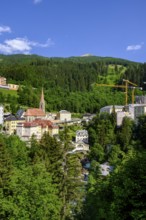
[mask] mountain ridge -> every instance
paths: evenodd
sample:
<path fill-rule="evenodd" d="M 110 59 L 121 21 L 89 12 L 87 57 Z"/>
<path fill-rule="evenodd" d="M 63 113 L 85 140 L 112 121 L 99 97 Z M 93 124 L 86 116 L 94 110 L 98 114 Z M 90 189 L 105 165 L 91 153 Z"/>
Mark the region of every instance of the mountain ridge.
<path fill-rule="evenodd" d="M 79 56 L 61 57 L 48 57 L 42 56 L 35 54 L 27 55 L 23 54 L 19 54 L 7 55 L 0 54 L 0 63 L 5 62 L 17 61 L 17 62 L 23 59 L 23 63 L 25 60 L 25 62 L 32 59 L 50 60 L 65 61 L 79 62 L 84 63 L 88 63 L 102 61 L 107 62 L 109 65 L 110 63 L 117 64 L 123 64 L 125 63 L 126 65 L 131 63 L 134 64 L 142 64 L 139 62 L 137 62 L 126 59 L 114 57 L 105 56 L 105 57 L 93 55 L 87 56 L 82 56 L 84 55 Z"/>

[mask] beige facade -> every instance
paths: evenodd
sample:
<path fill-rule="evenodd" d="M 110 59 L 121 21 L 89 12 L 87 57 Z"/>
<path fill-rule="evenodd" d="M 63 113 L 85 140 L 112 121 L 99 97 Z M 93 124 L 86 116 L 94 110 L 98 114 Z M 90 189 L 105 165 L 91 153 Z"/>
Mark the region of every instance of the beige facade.
<path fill-rule="evenodd" d="M 25 119 L 18 119 L 14 116 L 10 116 L 7 118 L 6 119 L 4 123 L 4 126 L 6 133 L 10 135 L 15 133 L 16 131 L 17 124 L 21 122 L 21 123 L 25 121 Z"/>
<path fill-rule="evenodd" d="M 1 77 L 0 75 L 0 85 L 4 85 L 5 87 L 6 83 L 6 78 L 5 77 Z"/>
<path fill-rule="evenodd" d="M 20 123 L 17 125 L 16 134 L 24 141 L 29 141 L 32 136 L 33 136 L 37 139 L 35 140 L 40 140 L 42 136 L 45 132 L 47 132 L 52 136 L 57 135 L 59 132 L 59 127 L 51 122 L 52 121 L 46 120 L 34 120 L 36 121 Z"/>
<path fill-rule="evenodd" d="M 13 84 L 8 84 L 9 89 L 12 90 L 18 90 L 19 89 L 19 85 Z"/>
<path fill-rule="evenodd" d="M 71 121 L 71 113 L 65 110 L 62 110 L 58 113 L 57 118 L 61 121 Z"/>

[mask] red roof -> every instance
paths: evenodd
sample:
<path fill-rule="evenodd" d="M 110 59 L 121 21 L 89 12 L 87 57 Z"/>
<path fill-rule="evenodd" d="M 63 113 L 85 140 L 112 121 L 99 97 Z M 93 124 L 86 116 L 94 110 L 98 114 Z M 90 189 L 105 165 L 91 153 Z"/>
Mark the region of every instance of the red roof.
<path fill-rule="evenodd" d="M 26 122 L 22 123 L 24 126 L 25 127 L 34 127 L 38 126 L 38 124 L 34 122 Z"/>
<path fill-rule="evenodd" d="M 31 109 L 27 109 L 27 110 L 24 115 L 25 117 L 28 116 L 32 116 L 41 117 L 42 115 L 42 117 L 46 115 L 43 111 L 42 109 L 37 108 L 33 108 Z"/>
<path fill-rule="evenodd" d="M 35 120 L 31 122 L 27 122 L 21 123 L 25 126 L 23 127 L 30 127 L 41 126 L 43 128 L 49 127 L 52 128 L 58 128 L 58 126 L 53 124 L 51 121 L 47 120 L 35 119 Z"/>

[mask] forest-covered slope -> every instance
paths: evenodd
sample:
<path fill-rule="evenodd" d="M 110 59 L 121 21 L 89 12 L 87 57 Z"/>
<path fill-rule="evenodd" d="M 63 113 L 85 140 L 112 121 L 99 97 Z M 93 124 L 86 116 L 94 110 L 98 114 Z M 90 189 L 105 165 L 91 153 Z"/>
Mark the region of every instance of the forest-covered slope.
<path fill-rule="evenodd" d="M 143 82 L 146 81 L 146 64 L 137 63 L 130 61 L 117 58 L 89 56 L 87 57 L 51 58 L 43 57 L 35 55 L 19 55 L 8 55 L 10 56 L 0 55 L 0 76 L 4 76 L 7 78 L 7 82 L 11 83 L 15 83 L 25 87 L 21 88 L 18 93 L 18 98 L 16 102 L 19 105 L 30 106 L 38 105 L 39 101 L 41 87 L 43 86 L 45 92 L 46 106 L 47 110 L 52 110 L 67 109 L 74 112 L 94 112 L 98 111 L 100 107 L 109 104 L 122 104 L 124 99 L 123 91 L 118 92 L 109 88 L 97 88 L 94 83 L 119 84 L 123 84 L 123 78 L 128 79 L 140 86 L 143 86 Z M 1 97 L 0 102 L 3 98 L 7 103 L 7 97 Z M 35 94 L 32 88 L 35 88 Z"/>

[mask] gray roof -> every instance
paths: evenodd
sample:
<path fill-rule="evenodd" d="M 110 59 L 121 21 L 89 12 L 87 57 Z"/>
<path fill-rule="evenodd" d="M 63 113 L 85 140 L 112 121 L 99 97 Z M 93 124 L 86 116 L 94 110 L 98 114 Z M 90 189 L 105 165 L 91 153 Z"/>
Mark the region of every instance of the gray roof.
<path fill-rule="evenodd" d="M 71 113 L 69 111 L 65 110 L 61 110 L 60 113 Z"/>
<path fill-rule="evenodd" d="M 76 133 L 76 135 L 88 135 L 88 131 L 86 130 L 77 130 Z"/>
<path fill-rule="evenodd" d="M 6 118 L 5 121 L 13 121 L 26 120 L 23 118 L 18 118 L 14 115 L 11 114 L 11 115 Z"/>
<path fill-rule="evenodd" d="M 18 118 L 21 118 L 23 114 L 25 111 L 23 109 L 19 109 L 16 114 L 17 119 Z"/>

